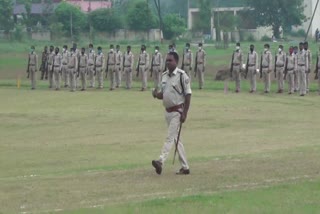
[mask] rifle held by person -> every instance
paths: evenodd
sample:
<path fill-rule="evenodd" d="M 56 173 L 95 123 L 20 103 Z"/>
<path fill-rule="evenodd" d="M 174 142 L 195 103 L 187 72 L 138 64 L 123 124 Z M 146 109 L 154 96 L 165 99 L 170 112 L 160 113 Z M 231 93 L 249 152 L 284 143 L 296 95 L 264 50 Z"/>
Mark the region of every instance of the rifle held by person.
<path fill-rule="evenodd" d="M 235 52 L 233 52 L 232 57 L 232 59 L 230 65 L 231 63 L 230 68 L 230 76 L 232 79 L 233 75 L 232 76 L 233 68 L 233 64 Z"/>
<path fill-rule="evenodd" d="M 317 51 L 317 58 L 316 62 L 315 75 L 315 76 L 316 81 L 319 77 L 318 76 L 318 70 L 319 70 L 318 66 L 319 60 L 319 55 Z"/>
<path fill-rule="evenodd" d="M 277 73 L 276 69 L 277 57 L 277 56 L 275 52 L 275 57 L 274 70 L 274 76 L 276 79 L 276 71 Z"/>
<path fill-rule="evenodd" d="M 136 77 L 139 77 L 139 74 L 140 62 L 141 57 L 140 59 L 141 56 L 141 54 L 139 57 L 138 64 L 136 69 L 137 73 L 136 72 Z"/>
<path fill-rule="evenodd" d="M 286 59 L 284 71 L 284 80 L 286 80 L 287 73 L 288 65 L 288 57 L 287 55 Z"/>
<path fill-rule="evenodd" d="M 197 75 L 197 65 L 198 61 L 197 63 L 198 59 L 198 54 L 196 53 L 195 63 L 194 72 L 194 77 L 198 76 Z"/>
<path fill-rule="evenodd" d="M 27 73 L 27 78 L 29 78 L 30 72 L 29 73 L 30 61 L 30 53 L 29 56 L 28 60 Z"/>
<path fill-rule="evenodd" d="M 155 55 L 153 55 L 151 63 L 150 73 L 150 77 L 152 77 L 153 73 L 153 66 Z"/>
<path fill-rule="evenodd" d="M 185 52 L 183 51 L 182 63 L 181 68 L 183 71 L 184 69 L 184 64 Z"/>
<path fill-rule="evenodd" d="M 247 78 L 249 63 L 249 52 L 248 54 L 247 61 L 246 65 L 245 76 L 244 75 L 245 79 Z"/>
<path fill-rule="evenodd" d="M 261 52 L 260 61 L 260 80 L 262 77 L 262 66 L 263 56 L 263 52 Z"/>

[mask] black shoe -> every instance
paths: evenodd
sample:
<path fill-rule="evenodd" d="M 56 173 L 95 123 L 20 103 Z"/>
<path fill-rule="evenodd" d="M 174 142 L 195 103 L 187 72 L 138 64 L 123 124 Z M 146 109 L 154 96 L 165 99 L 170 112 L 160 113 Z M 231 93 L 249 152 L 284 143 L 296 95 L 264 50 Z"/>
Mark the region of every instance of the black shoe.
<path fill-rule="evenodd" d="M 190 170 L 188 169 L 181 168 L 180 170 L 175 173 L 178 175 L 186 175 L 190 174 Z"/>
<path fill-rule="evenodd" d="M 305 94 L 300 94 L 300 96 L 305 96 Z"/>
<path fill-rule="evenodd" d="M 156 173 L 160 175 L 162 171 L 162 163 L 160 161 L 154 160 L 152 162 L 152 166 L 155 168 L 156 172 Z"/>
<path fill-rule="evenodd" d="M 85 91 L 87 89 L 81 89 L 81 91 Z"/>

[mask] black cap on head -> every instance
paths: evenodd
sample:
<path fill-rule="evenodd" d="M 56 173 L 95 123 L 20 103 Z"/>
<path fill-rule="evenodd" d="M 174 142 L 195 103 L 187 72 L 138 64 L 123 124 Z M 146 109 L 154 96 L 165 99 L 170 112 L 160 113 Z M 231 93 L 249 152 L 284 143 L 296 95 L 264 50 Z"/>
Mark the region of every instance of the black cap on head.
<path fill-rule="evenodd" d="M 57 47 L 56 46 L 55 51 L 59 51 L 59 47 Z"/>
<path fill-rule="evenodd" d="M 158 50 L 159 50 L 159 46 L 155 46 L 155 49 Z"/>
<path fill-rule="evenodd" d="M 83 47 L 82 46 L 81 51 L 85 51 L 85 48 Z"/>
<path fill-rule="evenodd" d="M 93 43 L 92 45 L 90 42 L 89 47 L 93 47 Z"/>
<path fill-rule="evenodd" d="M 102 49 L 99 45 L 97 49 L 99 50 L 103 50 Z"/>
<path fill-rule="evenodd" d="M 299 46 L 304 45 L 304 44 L 305 43 L 301 42 L 300 41 Z"/>
<path fill-rule="evenodd" d="M 283 49 L 283 45 L 279 45 L 279 48 Z"/>
<path fill-rule="evenodd" d="M 63 45 L 63 48 L 67 49 L 69 47 L 67 45 Z"/>
<path fill-rule="evenodd" d="M 190 47 L 190 43 L 186 43 L 186 47 Z"/>
<path fill-rule="evenodd" d="M 304 45 L 308 45 L 308 42 L 306 41 L 305 40 Z"/>
<path fill-rule="evenodd" d="M 269 44 L 265 44 L 264 47 L 270 48 L 270 45 Z"/>
<path fill-rule="evenodd" d="M 116 48 L 120 48 L 120 45 L 116 45 Z"/>
<path fill-rule="evenodd" d="M 114 45 L 112 44 L 111 43 L 110 48 L 114 48 Z"/>
<path fill-rule="evenodd" d="M 141 48 L 146 49 L 146 46 L 144 45 L 142 45 Z"/>
<path fill-rule="evenodd" d="M 240 43 L 239 42 L 235 44 L 237 45 L 235 46 L 239 46 L 240 48 Z"/>
<path fill-rule="evenodd" d="M 201 47 L 204 45 L 200 42 L 199 44 L 198 42 L 198 46 Z"/>
<path fill-rule="evenodd" d="M 32 44 L 31 49 L 35 49 L 35 45 L 34 47 Z"/>
<path fill-rule="evenodd" d="M 131 49 L 131 48 L 130 44 L 128 47 L 127 45 L 127 49 Z"/>
<path fill-rule="evenodd" d="M 250 47 L 254 47 L 253 43 L 252 45 L 251 43 Z"/>

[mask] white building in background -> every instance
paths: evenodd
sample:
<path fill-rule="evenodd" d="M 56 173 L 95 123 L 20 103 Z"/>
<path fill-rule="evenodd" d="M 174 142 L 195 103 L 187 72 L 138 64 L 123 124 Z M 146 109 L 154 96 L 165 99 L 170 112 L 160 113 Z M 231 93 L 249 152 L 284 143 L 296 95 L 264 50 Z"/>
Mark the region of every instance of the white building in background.
<path fill-rule="evenodd" d="M 211 9 L 212 13 L 213 14 L 221 12 L 228 12 L 233 13 L 235 17 L 239 11 L 247 10 L 248 9 L 245 5 L 242 0 L 226 0 L 224 1 L 220 1 L 221 5 Z M 305 9 L 304 13 L 307 19 L 301 26 L 293 26 L 293 30 L 297 30 L 302 29 L 306 32 L 308 31 L 309 25 L 311 21 L 312 16 L 318 0 L 304 0 Z M 273 33 L 271 27 L 259 27 L 255 29 L 245 29 L 246 32 L 251 34 L 256 40 L 260 40 L 264 36 L 272 37 Z M 314 37 L 317 27 L 320 31 L 320 4 L 319 2 L 312 24 L 311 24 L 308 36 L 310 37 Z M 188 13 L 188 28 L 190 31 L 193 27 L 195 18 L 197 17 L 199 12 L 199 8 L 189 8 Z M 211 20 L 211 38 L 215 41 L 217 37 L 216 32 L 216 28 L 214 19 L 214 15 L 212 15 Z M 236 34 L 239 32 L 239 29 L 236 29 L 232 32 L 228 32 L 228 37 L 231 39 L 232 36 L 234 40 L 239 40 L 239 35 Z M 223 38 L 223 32 L 219 32 L 221 33 L 220 38 Z"/>

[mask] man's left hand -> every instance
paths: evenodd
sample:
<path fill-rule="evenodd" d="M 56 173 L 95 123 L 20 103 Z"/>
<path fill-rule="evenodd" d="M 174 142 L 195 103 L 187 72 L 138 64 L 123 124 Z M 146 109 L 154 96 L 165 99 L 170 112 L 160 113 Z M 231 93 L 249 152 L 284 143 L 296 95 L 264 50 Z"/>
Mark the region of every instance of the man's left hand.
<path fill-rule="evenodd" d="M 184 123 L 186 121 L 187 117 L 187 116 L 184 112 L 181 114 L 180 121 L 182 123 Z"/>

